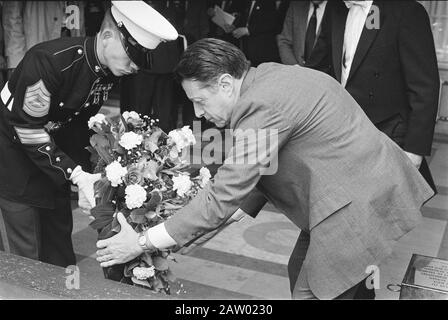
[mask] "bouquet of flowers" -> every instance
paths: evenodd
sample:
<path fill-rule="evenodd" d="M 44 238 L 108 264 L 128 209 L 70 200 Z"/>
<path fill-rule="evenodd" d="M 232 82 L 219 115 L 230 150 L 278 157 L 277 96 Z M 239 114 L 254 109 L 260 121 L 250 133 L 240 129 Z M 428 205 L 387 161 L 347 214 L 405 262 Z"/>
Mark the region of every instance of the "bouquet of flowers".
<path fill-rule="evenodd" d="M 95 185 L 96 206 L 90 211 L 95 220 L 89 225 L 99 232 L 98 240 L 110 238 L 120 231 L 120 225 L 116 218 L 116 213 L 121 211 L 136 232 L 142 232 L 168 219 L 188 203 L 211 178 L 208 168 L 201 168 L 194 176 L 192 167 L 181 157 L 182 151 L 196 143 L 195 137 L 188 126 L 172 131 L 167 134 L 158 127 L 158 120 L 132 112 L 124 112 L 117 121 L 109 120 L 101 113 L 89 119 L 88 127 L 96 132 L 91 138 L 89 150 L 97 164 L 94 172 L 102 174 L 102 178 Z M 168 260 L 174 260 L 171 256 L 171 250 L 159 250 L 153 253 L 144 253 L 128 263 L 103 269 L 106 278 L 125 283 L 143 286 L 158 292 L 170 293 L 170 283 L 175 279 L 168 266 Z"/>

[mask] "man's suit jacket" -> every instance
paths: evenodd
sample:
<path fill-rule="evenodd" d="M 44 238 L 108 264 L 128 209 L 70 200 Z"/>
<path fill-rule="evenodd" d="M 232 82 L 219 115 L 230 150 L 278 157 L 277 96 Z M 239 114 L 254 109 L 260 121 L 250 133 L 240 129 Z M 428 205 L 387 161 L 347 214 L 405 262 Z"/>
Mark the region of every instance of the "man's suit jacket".
<path fill-rule="evenodd" d="M 438 104 L 440 82 L 434 43 L 428 16 L 423 6 L 414 1 L 373 1 L 380 16 L 368 18 L 370 22 L 379 22 L 380 27 L 370 29 L 365 26 L 357 48 L 346 86 L 347 90 L 364 110 L 373 123 L 379 127 L 401 126 L 400 130 L 406 133 L 398 142 L 405 151 L 421 155 L 430 155 Z M 341 82 L 342 58 L 345 27 L 348 11 L 342 0 L 329 3 L 327 19 L 323 22 L 321 34 L 314 49 L 312 58 L 306 66 L 322 70 L 329 69 L 332 76 Z M 394 132 L 388 134 L 393 138 Z"/>
<path fill-rule="evenodd" d="M 310 5 L 310 1 L 291 1 L 284 20 L 282 32 L 277 36 L 277 40 L 281 61 L 283 64 L 292 65 L 298 64 L 302 66 L 305 64 L 305 40 L 308 21 L 308 17 Z M 320 34 L 321 26 L 318 31 L 318 35 Z"/>
<path fill-rule="evenodd" d="M 241 38 L 243 51 L 252 64 L 252 66 L 257 66 L 261 63 L 268 62 L 280 62 L 276 38 L 277 35 L 280 31 L 279 17 L 280 12 L 277 10 L 275 0 L 257 0 L 254 5 L 252 12 L 249 12 L 253 1 L 245 1 L 245 14 L 244 21 L 248 28 L 250 34 Z"/>
<path fill-rule="evenodd" d="M 213 9 L 216 5 L 221 8 L 226 12 L 235 16 L 233 24 L 236 28 L 240 27 L 245 26 L 244 12 L 245 8 L 245 1 L 237 0 L 208 0 L 208 7 Z M 212 22 L 210 18 L 210 37 L 217 38 L 224 40 L 233 44 L 239 47 L 240 43 L 240 40 L 233 37 L 232 33 L 225 33 L 224 30 L 213 22 Z"/>
<path fill-rule="evenodd" d="M 166 230 L 180 246 L 217 227 L 227 220 L 251 194 L 255 187 L 272 203 L 301 229 L 310 233 L 310 243 L 305 261 L 310 287 L 317 298 L 334 298 L 361 281 L 368 276 L 365 272 L 367 265 L 377 265 L 392 252 L 392 246 L 396 240 L 414 228 L 421 219 L 420 209 L 423 203 L 432 197 L 433 192 L 401 149 L 371 123 L 354 99 L 331 77 L 321 72 L 298 66 L 286 66 L 274 63 L 267 63 L 250 69 L 244 79 L 238 104 L 231 110 L 230 129 L 242 129 L 235 132 L 236 142 L 224 164 L 218 169 L 213 182 L 207 185 L 192 202 L 165 223 Z M 266 168 L 278 168 L 268 176 Z M 269 152 L 260 152 L 265 145 L 269 145 Z M 261 139 L 264 133 L 267 140 Z"/>

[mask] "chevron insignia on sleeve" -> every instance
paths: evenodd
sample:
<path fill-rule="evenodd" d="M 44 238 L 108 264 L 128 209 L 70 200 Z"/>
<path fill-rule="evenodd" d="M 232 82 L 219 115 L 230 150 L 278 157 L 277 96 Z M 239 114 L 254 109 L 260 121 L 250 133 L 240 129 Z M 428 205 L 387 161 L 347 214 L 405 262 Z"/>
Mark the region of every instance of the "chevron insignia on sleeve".
<path fill-rule="evenodd" d="M 15 127 L 15 129 L 20 140 L 22 144 L 27 145 L 34 145 L 48 143 L 51 141 L 49 134 L 43 129 L 37 129 L 21 128 Z"/>
<path fill-rule="evenodd" d="M 23 107 L 24 112 L 33 117 L 37 117 L 37 118 L 46 116 L 49 112 L 50 106 L 50 99 L 51 95 L 45 86 L 44 81 L 40 80 L 27 88 L 25 94 L 24 100 Z"/>

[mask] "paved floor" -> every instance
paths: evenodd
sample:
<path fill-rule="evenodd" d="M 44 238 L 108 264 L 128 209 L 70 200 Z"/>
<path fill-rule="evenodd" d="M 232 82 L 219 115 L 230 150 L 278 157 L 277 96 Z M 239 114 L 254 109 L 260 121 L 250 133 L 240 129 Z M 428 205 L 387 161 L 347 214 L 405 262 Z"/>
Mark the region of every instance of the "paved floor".
<path fill-rule="evenodd" d="M 188 255 L 176 255 L 177 262 L 170 265 L 178 279 L 210 286 L 210 290 L 218 290 L 224 295 L 229 291 L 264 299 L 290 299 L 286 265 L 300 230 L 286 218 L 268 206 L 254 219 L 248 217 L 237 223 L 231 225 L 202 247 L 196 249 Z M 389 284 L 400 284 L 413 253 L 448 259 L 448 142 L 435 141 L 432 154 L 428 160 L 440 193 L 423 208 L 423 223 L 400 240 L 394 252 L 380 267 L 380 288 L 377 292 L 377 299 L 398 299 L 398 293 L 392 292 L 385 287 Z M 74 228 L 73 239 L 81 271 L 102 277 L 102 272 L 95 260 L 95 250 L 96 232 L 88 227 L 89 219 L 75 208 L 74 213 Z"/>

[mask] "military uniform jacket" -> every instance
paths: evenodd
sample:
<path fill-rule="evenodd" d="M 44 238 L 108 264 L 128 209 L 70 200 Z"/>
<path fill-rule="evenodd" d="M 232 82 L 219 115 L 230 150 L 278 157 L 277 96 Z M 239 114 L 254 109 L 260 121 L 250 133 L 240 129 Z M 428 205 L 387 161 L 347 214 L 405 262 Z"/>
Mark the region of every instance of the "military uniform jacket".
<path fill-rule="evenodd" d="M 95 38 L 63 38 L 39 44 L 29 50 L 1 92 L 0 131 L 0 143 L 2 151 L 0 157 L 0 196 L 36 207 L 53 208 L 55 195 L 68 189 L 71 172 L 79 163 L 77 156 L 83 152 L 88 144 L 88 119 L 97 113 L 116 79 L 110 72 L 102 68 L 95 51 Z"/>

